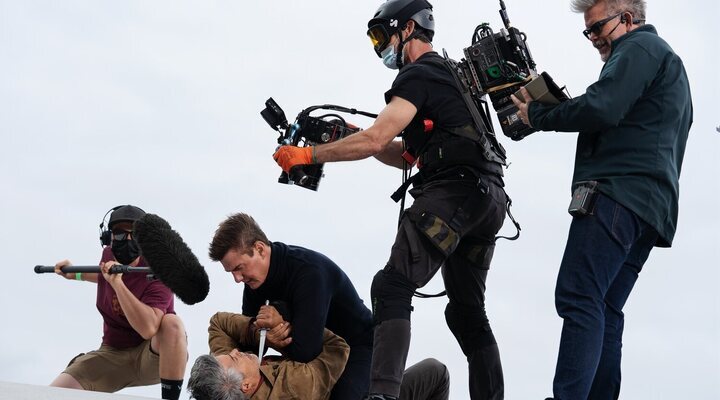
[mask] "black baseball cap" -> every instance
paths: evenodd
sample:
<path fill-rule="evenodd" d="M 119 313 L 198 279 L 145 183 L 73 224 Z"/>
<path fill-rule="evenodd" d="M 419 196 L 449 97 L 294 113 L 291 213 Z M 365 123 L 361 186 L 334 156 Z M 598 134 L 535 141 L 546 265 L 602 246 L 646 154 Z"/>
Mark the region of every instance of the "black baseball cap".
<path fill-rule="evenodd" d="M 139 219 L 146 214 L 145 211 L 138 207 L 131 205 L 125 205 L 120 207 L 111 213 L 108 224 L 108 228 L 112 230 L 112 228 L 116 223 L 121 222 L 133 222 L 133 223 Z"/>

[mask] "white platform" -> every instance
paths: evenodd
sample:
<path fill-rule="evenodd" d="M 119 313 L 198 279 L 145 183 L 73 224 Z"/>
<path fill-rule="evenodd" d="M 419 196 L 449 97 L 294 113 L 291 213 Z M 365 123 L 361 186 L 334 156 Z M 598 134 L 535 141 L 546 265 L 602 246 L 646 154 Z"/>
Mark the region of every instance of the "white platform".
<path fill-rule="evenodd" d="M 115 400 L 147 400 L 151 398 L 116 394 L 111 394 L 78 390 L 14 383 L 0 382 L 0 399 L 5 400 L 73 400 L 78 399 Z"/>

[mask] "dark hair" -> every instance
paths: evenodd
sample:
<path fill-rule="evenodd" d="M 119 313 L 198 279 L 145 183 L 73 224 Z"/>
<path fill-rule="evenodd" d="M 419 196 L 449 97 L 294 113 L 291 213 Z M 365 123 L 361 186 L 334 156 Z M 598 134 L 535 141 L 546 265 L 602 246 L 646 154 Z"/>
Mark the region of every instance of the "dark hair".
<path fill-rule="evenodd" d="M 245 254 L 252 254 L 252 247 L 258 240 L 270 246 L 270 242 L 259 226 L 251 216 L 243 213 L 238 213 L 230 216 L 220 224 L 209 247 L 209 256 L 211 260 L 216 261 L 222 260 L 230 249 L 234 248 L 238 248 Z"/>
<path fill-rule="evenodd" d="M 199 400 L 245 400 L 249 398 L 246 394 L 242 392 L 242 382 L 244 378 L 243 374 L 233 369 L 226 370 L 222 367 L 214 356 L 208 355 L 203 355 L 197 358 L 192 368 L 188 382 L 187 389 L 190 393 L 191 398 Z"/>
<path fill-rule="evenodd" d="M 415 38 L 425 43 L 432 43 L 432 40 L 434 35 L 434 31 L 428 30 L 416 24 L 415 27 L 416 32 L 417 30 L 417 34 Z"/>

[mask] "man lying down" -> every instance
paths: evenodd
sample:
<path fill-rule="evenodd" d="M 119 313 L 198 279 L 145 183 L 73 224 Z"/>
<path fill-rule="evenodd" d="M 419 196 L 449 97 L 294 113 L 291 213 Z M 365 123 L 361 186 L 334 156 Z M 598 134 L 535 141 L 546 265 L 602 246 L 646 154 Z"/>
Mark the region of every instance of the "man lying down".
<path fill-rule="evenodd" d="M 188 390 L 193 398 L 199 400 L 233 400 L 256 399 L 268 400 L 285 399 L 328 399 L 333 386 L 343 372 L 349 353 L 349 347 L 342 338 L 325 329 L 321 354 L 308 363 L 297 362 L 280 356 L 264 356 L 260 365 L 256 353 L 259 346 L 259 333 L 250 317 L 236 313 L 220 312 L 211 317 L 209 330 L 209 343 L 211 354 L 198 357 L 192 368 L 188 384 Z M 407 369 L 404 374 L 400 398 L 404 400 L 447 400 L 449 395 L 449 375 L 444 364 L 434 359 L 426 359 Z M 267 344 L 282 353 L 282 349 L 291 339 L 291 325 L 286 321 L 267 331 Z"/>

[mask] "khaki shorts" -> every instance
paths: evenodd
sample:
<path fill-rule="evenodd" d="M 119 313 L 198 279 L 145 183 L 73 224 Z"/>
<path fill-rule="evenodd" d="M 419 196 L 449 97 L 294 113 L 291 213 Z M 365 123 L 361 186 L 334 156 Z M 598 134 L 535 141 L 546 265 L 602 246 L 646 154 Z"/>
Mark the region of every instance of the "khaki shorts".
<path fill-rule="evenodd" d="M 85 390 L 104 392 L 115 392 L 126 387 L 152 385 L 160 382 L 159 371 L 159 355 L 152 351 L 150 345 L 152 341 L 148 340 L 134 348 L 124 349 L 115 349 L 109 346 L 103 345 L 97 350 L 79 355 L 72 360 L 63 372 L 69 374 L 79 382 Z"/>

